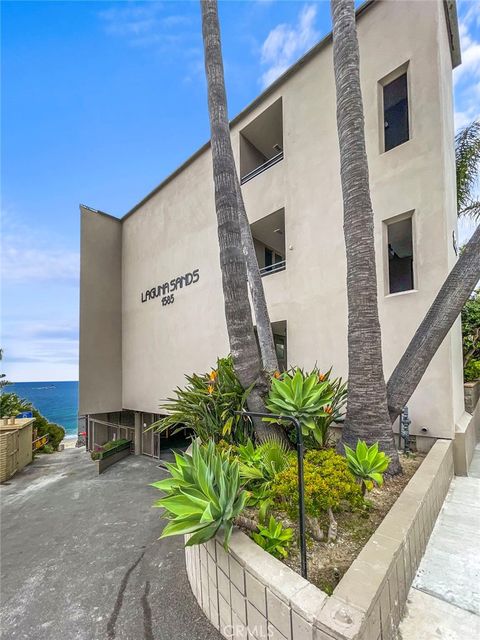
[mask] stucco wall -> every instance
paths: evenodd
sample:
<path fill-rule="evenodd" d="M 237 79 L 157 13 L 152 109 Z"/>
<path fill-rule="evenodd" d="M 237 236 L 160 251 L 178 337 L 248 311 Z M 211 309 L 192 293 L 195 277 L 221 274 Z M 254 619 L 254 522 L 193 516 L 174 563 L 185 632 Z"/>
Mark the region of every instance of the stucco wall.
<path fill-rule="evenodd" d="M 122 374 L 122 317 L 121 313 L 122 241 L 122 225 L 120 221 L 110 216 L 81 207 L 81 258 L 80 281 L 80 342 L 79 365 L 79 414 L 107 412 L 121 410 Z"/>
<path fill-rule="evenodd" d="M 456 230 L 453 151 L 452 73 L 442 2 L 380 2 L 363 13 L 358 22 L 361 59 L 361 75 L 375 227 L 379 303 L 386 377 L 390 374 L 454 262 L 452 232 Z M 289 363 L 309 367 L 316 363 L 324 369 L 333 364 L 335 374 L 347 375 L 345 259 L 331 44 L 327 45 L 232 127 L 232 142 L 238 161 L 239 131 L 273 102 L 282 97 L 284 160 L 242 186 L 246 205 L 251 223 L 285 206 L 286 270 L 263 278 L 272 321 L 287 320 Z M 219 266 L 210 151 L 206 149 L 123 222 L 123 329 L 122 352 L 124 408 L 157 412 L 160 399 L 168 397 L 186 372 L 205 370 L 228 351 Z M 453 426 L 463 413 L 460 337 L 457 325 L 439 350 L 409 404 L 413 434 L 453 438 Z M 414 228 L 416 291 L 386 296 L 386 243 L 383 220 L 414 210 Z M 411 140 L 387 153 L 381 153 L 380 80 L 408 61 Z M 142 292 L 198 268 L 199 281 L 174 293 L 175 303 L 163 306 L 160 298 L 141 303 Z"/>

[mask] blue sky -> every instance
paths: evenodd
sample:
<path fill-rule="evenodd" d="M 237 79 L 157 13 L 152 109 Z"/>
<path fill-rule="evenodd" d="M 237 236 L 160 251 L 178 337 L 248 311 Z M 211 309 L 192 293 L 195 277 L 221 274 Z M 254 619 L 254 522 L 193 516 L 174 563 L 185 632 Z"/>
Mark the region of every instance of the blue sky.
<path fill-rule="evenodd" d="M 121 216 L 209 138 L 199 7 L 198 2 L 139 2 L 126 0 L 114 2 L 2 2 L 2 323 L 1 344 L 5 351 L 3 369 L 12 380 L 72 380 L 78 377 L 78 332 L 79 202 Z M 331 28 L 328 2 L 253 1 L 220 3 L 220 8 L 229 109 L 232 117 Z M 455 73 L 456 122 L 459 127 L 480 114 L 480 2 L 458 2 L 464 64 Z"/>

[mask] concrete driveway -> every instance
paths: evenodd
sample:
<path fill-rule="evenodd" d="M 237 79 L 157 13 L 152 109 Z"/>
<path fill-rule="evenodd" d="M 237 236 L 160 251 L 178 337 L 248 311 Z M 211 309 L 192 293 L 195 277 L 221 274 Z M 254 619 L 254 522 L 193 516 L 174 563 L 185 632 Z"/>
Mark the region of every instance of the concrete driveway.
<path fill-rule="evenodd" d="M 1 626 L 3 639 L 59 640 L 215 640 L 221 637 L 205 618 L 192 595 L 185 572 L 182 539 L 178 538 L 157 539 L 163 526 L 158 510 L 150 507 L 161 494 L 147 484 L 163 477 L 166 473 L 157 467 L 157 463 L 143 457 L 127 457 L 98 477 L 93 464 L 84 450 L 70 449 L 58 454 L 44 455 L 0 488 L 1 506 Z"/>

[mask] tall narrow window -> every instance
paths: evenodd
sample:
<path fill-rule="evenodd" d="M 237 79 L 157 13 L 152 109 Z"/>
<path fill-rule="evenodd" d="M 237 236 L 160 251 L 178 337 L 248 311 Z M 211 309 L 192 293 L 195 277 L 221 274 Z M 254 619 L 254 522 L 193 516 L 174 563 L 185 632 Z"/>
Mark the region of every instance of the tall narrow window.
<path fill-rule="evenodd" d="M 407 73 L 405 73 L 383 86 L 384 129 L 384 145 L 385 151 L 391 150 L 409 140 L 409 123 L 408 102 Z"/>
<path fill-rule="evenodd" d="M 414 288 L 413 247 L 412 226 L 412 216 L 399 221 L 387 224 L 388 252 L 389 294 L 415 289 Z"/>

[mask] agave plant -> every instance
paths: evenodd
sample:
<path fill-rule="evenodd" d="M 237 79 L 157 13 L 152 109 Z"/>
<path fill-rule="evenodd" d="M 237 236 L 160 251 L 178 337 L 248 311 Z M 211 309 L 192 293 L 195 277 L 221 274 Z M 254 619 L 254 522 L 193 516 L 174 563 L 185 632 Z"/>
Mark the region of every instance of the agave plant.
<path fill-rule="evenodd" d="M 227 550 L 234 521 L 244 508 L 248 495 L 241 485 L 238 462 L 229 459 L 228 455 L 217 450 L 212 440 L 205 446 L 199 445 L 196 441 L 192 445 L 192 454 L 175 454 L 175 463 L 165 463 L 171 477 L 151 485 L 164 492 L 166 496 L 157 501 L 154 506 L 164 508 L 166 517 L 169 521 L 161 534 L 161 538 L 176 535 L 192 534 L 187 541 L 187 545 L 201 544 L 213 538 L 221 528 L 224 534 L 224 545 Z"/>
<path fill-rule="evenodd" d="M 252 536 L 255 542 L 269 553 L 278 558 L 283 558 L 287 557 L 290 544 L 293 537 L 293 530 L 290 528 L 284 528 L 282 523 L 277 523 L 273 516 L 270 516 L 268 526 L 258 525 L 258 533 L 253 533 Z"/>
<path fill-rule="evenodd" d="M 320 446 L 324 444 L 324 439 L 319 430 L 317 419 L 322 417 L 327 419 L 331 414 L 331 410 L 328 406 L 334 396 L 334 392 L 328 380 L 323 378 L 315 371 L 306 375 L 302 370 L 297 368 L 293 373 L 286 372 L 279 378 L 273 378 L 271 388 L 265 404 L 271 413 L 295 416 L 299 420 L 303 436 L 313 436 Z M 266 421 L 277 422 L 275 418 L 265 418 Z"/>
<path fill-rule="evenodd" d="M 355 451 L 346 445 L 344 445 L 348 466 L 351 472 L 360 482 L 363 494 L 367 491 L 371 491 L 375 483 L 380 487 L 383 483 L 383 475 L 387 469 L 390 463 L 390 459 L 385 453 L 378 450 L 378 442 L 368 447 L 365 441 L 358 440 Z"/>

